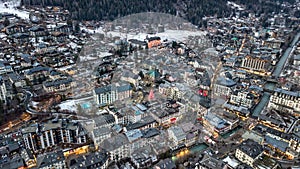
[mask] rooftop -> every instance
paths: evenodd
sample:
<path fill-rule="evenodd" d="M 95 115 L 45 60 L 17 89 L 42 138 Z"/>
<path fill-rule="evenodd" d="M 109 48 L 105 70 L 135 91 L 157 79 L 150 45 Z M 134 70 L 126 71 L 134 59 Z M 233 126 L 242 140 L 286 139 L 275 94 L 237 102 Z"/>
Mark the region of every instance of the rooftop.
<path fill-rule="evenodd" d="M 81 169 L 86 168 L 86 169 L 95 167 L 93 165 L 97 164 L 97 166 L 101 168 L 100 166 L 101 166 L 107 161 L 109 157 L 106 152 L 96 152 L 94 153 L 90 153 L 86 155 L 80 156 L 76 158 L 71 160 L 69 168 L 72 169 Z"/>
<path fill-rule="evenodd" d="M 255 158 L 260 155 L 263 151 L 263 146 L 258 143 L 250 139 L 246 139 L 248 140 L 243 141 L 240 145 L 238 149 L 252 158 Z"/>

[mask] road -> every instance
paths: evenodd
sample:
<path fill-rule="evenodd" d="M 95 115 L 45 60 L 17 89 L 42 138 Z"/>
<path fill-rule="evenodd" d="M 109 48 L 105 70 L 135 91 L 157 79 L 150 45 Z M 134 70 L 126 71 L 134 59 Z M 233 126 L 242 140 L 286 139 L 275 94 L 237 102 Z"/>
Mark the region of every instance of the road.
<path fill-rule="evenodd" d="M 291 55 L 294 47 L 298 41 L 298 40 L 300 36 L 300 31 L 294 38 L 291 44 L 289 45 L 292 46 L 286 49 L 286 50 L 277 64 L 275 69 L 273 73 L 273 77 L 278 78 L 280 75 L 288 59 Z M 258 117 L 261 112 L 267 104 L 269 102 L 271 94 L 268 92 L 264 92 L 264 93 L 260 102 L 259 103 L 252 112 L 252 116 L 254 117 Z M 270 89 L 274 89 L 276 86 L 276 84 L 274 83 L 268 83 L 268 82 L 264 85 Z"/>
<path fill-rule="evenodd" d="M 277 78 L 281 75 L 280 74 L 282 71 L 288 59 L 291 55 L 294 47 L 298 41 L 298 40 L 300 36 L 300 31 L 294 38 L 291 44 L 290 43 L 290 47 L 287 48 L 284 53 L 280 59 L 280 61 L 278 62 L 274 71 L 273 74 L 274 77 Z"/>

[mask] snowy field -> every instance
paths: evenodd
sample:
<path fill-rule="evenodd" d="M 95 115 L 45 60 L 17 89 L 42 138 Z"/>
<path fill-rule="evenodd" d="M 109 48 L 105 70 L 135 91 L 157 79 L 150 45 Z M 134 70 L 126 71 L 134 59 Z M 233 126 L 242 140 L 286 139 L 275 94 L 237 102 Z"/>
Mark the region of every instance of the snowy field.
<path fill-rule="evenodd" d="M 9 13 L 14 14 L 20 17 L 20 18 L 28 20 L 29 18 L 29 12 L 20 10 L 16 8 L 16 7 L 20 6 L 20 2 L 22 1 L 19 0 L 0 0 L 0 12 L 3 13 Z"/>
<path fill-rule="evenodd" d="M 207 33 L 204 31 L 198 31 L 180 30 L 165 30 L 165 32 L 153 34 L 141 33 L 136 34 L 128 33 L 128 34 L 115 31 L 110 31 L 105 34 L 108 36 L 125 38 L 130 39 L 146 40 L 145 39 L 147 35 L 150 37 L 157 36 L 161 37 L 162 40 L 167 39 L 171 41 L 173 40 L 176 41 L 180 41 L 184 42 L 190 36 L 203 36 Z M 100 29 L 95 30 L 95 33 L 103 33 L 104 35 L 104 32 L 101 27 Z M 94 31 L 90 31 L 91 33 Z"/>
<path fill-rule="evenodd" d="M 67 100 L 69 101 L 62 102 L 62 103 L 58 105 L 61 109 L 62 110 L 67 110 L 75 112 L 77 112 L 77 104 L 75 100 Z"/>

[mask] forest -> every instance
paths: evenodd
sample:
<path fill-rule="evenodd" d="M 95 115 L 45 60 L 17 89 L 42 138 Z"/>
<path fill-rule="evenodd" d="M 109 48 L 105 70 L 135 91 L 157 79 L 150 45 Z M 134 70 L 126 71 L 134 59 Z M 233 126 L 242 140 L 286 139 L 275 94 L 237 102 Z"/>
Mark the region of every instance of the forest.
<path fill-rule="evenodd" d="M 203 22 L 202 18 L 205 16 L 210 16 L 225 17 L 231 15 L 233 10 L 226 5 L 228 1 L 220 0 L 162 0 L 147 0 L 145 1 L 137 0 L 66 0 L 21 0 L 22 5 L 54 6 L 60 6 L 69 10 L 73 19 L 80 20 L 112 20 L 116 18 L 136 13 L 145 12 L 161 12 L 179 16 L 184 18 L 196 25 L 203 26 Z M 282 2 L 287 2 L 292 3 L 296 0 L 279 0 L 275 1 L 271 0 L 231 0 L 238 4 L 242 4 L 249 11 L 254 11 L 257 15 L 266 14 L 270 14 L 273 12 L 277 13 L 283 9 Z"/>

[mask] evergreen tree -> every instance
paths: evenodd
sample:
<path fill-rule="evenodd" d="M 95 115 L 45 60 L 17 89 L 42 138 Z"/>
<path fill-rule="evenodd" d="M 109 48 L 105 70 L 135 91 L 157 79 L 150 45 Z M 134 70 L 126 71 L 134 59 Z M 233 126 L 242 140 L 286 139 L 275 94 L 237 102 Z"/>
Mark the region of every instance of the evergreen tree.
<path fill-rule="evenodd" d="M 6 17 L 3 23 L 5 27 L 9 26 L 10 24 L 10 22 L 8 18 Z"/>

